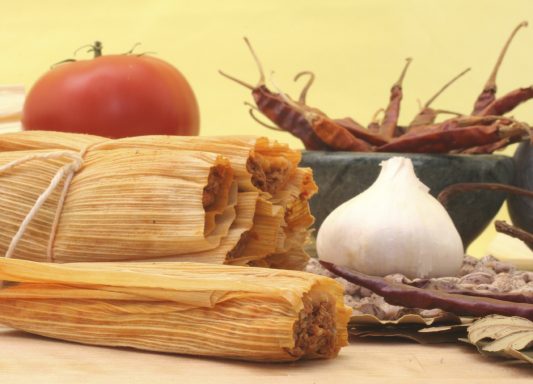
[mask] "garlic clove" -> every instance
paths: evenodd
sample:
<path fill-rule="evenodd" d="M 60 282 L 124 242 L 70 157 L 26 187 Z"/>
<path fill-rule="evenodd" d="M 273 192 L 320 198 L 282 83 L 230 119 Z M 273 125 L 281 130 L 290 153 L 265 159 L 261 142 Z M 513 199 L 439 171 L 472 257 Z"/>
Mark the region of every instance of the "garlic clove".
<path fill-rule="evenodd" d="M 401 273 L 410 278 L 425 277 L 453 276 L 458 273 L 464 255 L 462 242 L 458 232 L 446 210 L 429 192 L 429 188 L 419 181 L 415 174 L 411 160 L 403 157 L 394 157 L 381 163 L 382 169 L 377 179 L 368 189 L 336 208 L 324 221 L 318 232 L 317 239 L 317 252 L 320 259 L 372 275 L 383 276 L 394 273 Z"/>

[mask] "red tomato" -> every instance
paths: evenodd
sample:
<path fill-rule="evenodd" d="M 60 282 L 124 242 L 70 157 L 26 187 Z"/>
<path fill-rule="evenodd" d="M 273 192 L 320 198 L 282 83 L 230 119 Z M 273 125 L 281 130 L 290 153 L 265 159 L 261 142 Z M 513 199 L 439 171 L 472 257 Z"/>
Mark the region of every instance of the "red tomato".
<path fill-rule="evenodd" d="M 93 59 L 60 64 L 42 76 L 34 85 L 27 96 L 22 113 L 22 123 L 25 130 L 42 130 L 86 133 L 114 138 L 152 134 L 185 135 L 197 135 L 199 131 L 199 114 L 198 107 L 193 91 L 184 77 L 176 68 L 164 61 L 150 56 L 122 55 L 97 56 Z"/>

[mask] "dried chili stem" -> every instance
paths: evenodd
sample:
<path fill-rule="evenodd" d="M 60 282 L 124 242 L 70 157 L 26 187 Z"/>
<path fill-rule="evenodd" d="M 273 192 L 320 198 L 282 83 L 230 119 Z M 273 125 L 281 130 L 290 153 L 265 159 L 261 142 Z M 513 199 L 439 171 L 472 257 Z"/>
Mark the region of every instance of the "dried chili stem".
<path fill-rule="evenodd" d="M 456 114 L 460 116 L 461 114 L 444 110 L 435 110 L 429 107 L 437 97 L 438 97 L 450 86 L 460 78 L 470 71 L 471 68 L 467 68 L 450 80 L 443 86 L 422 106 L 420 111 L 414 118 L 410 124 L 409 127 L 430 124 L 434 122 L 436 118 L 439 113 L 447 113 Z"/>
<path fill-rule="evenodd" d="M 260 61 L 258 56 L 252 46 L 247 37 L 244 37 L 244 40 L 250 51 L 254 60 L 255 61 L 259 71 L 260 77 L 260 78 L 256 86 L 259 86 L 265 84 L 265 76 L 263 67 L 261 61 Z"/>
<path fill-rule="evenodd" d="M 332 264 L 327 262 L 321 261 L 322 266 L 336 275 L 345 279 L 350 282 L 366 288 L 383 297 L 389 304 L 402 306 L 410 308 L 431 309 L 437 308 L 460 315 L 486 316 L 492 314 L 499 314 L 507 316 L 520 316 L 533 321 L 533 304 L 525 303 L 519 303 L 483 297 L 476 297 L 458 294 L 451 294 L 446 292 L 429 289 L 418 288 L 403 284 L 390 282 L 381 277 L 371 276 Z"/>
<path fill-rule="evenodd" d="M 258 111 L 260 112 L 258 108 L 247 102 L 245 102 L 245 105 L 249 107 L 249 114 L 252 118 L 254 120 L 259 124 L 267 128 L 272 130 L 281 132 L 285 132 L 286 131 L 273 125 L 270 125 L 261 121 L 256 115 L 255 117 L 254 111 Z"/>
<path fill-rule="evenodd" d="M 510 236 L 518 239 L 522 241 L 528 245 L 528 247 L 533 248 L 533 234 L 527 231 L 517 227 L 509 224 L 504 221 L 500 220 L 495 220 L 495 227 L 497 232 L 503 233 Z"/>
<path fill-rule="evenodd" d="M 504 184 L 496 183 L 457 183 L 446 187 L 439 194 L 437 198 L 442 205 L 446 206 L 450 196 L 456 193 L 461 192 L 465 192 L 478 190 L 482 189 L 487 190 L 508 192 L 510 193 L 522 195 L 528 197 L 533 198 L 533 191 L 517 187 Z"/>
<path fill-rule="evenodd" d="M 393 138 L 396 131 L 400 110 L 400 104 L 403 96 L 402 85 L 405 75 L 409 66 L 412 61 L 412 58 L 407 58 L 406 63 L 397 82 L 392 86 L 390 93 L 390 99 L 389 104 L 384 113 L 384 117 L 381 125 L 379 130 L 382 135 L 387 138 Z"/>
<path fill-rule="evenodd" d="M 450 86 L 467 73 L 471 70 L 471 68 L 467 68 L 446 83 L 425 103 L 424 108 L 428 108 L 434 101 L 437 98 Z"/>
<path fill-rule="evenodd" d="M 487 81 L 482 92 L 478 97 L 475 103 L 474 109 L 472 114 L 476 115 L 482 111 L 490 104 L 494 101 L 497 90 L 496 79 L 497 74 L 505 56 L 508 49 L 513 39 L 518 31 L 523 27 L 527 27 L 528 23 L 524 21 L 515 27 L 505 44 Z"/>
<path fill-rule="evenodd" d="M 239 79 L 220 70 L 217 72 L 223 76 L 245 87 L 251 90 L 255 89 L 254 88 L 252 85 L 244 81 Z"/>
<path fill-rule="evenodd" d="M 250 84 L 243 81 L 239 79 L 220 70 L 217 72 L 223 76 L 251 90 L 252 90 L 265 84 L 265 75 L 264 70 L 262 64 L 248 39 L 244 36 L 244 40 L 249 49 L 256 64 L 259 72 L 260 77 L 258 82 L 255 87 Z"/>
<path fill-rule="evenodd" d="M 315 74 L 313 72 L 309 71 L 303 71 L 299 73 L 294 77 L 294 81 L 297 81 L 300 77 L 305 75 L 309 76 L 309 78 L 307 82 L 303 88 L 299 96 L 298 102 L 305 105 L 308 91 L 314 82 L 315 78 Z"/>

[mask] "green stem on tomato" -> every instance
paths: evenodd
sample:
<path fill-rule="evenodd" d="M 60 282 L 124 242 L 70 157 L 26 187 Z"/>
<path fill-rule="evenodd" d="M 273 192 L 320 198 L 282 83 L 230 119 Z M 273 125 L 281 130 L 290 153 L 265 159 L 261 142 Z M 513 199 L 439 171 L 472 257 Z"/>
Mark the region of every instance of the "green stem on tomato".
<path fill-rule="evenodd" d="M 90 51 L 92 51 L 94 54 L 94 58 L 96 58 L 102 56 L 102 50 L 103 46 L 101 42 L 99 41 L 95 41 L 94 45 L 92 45 Z"/>

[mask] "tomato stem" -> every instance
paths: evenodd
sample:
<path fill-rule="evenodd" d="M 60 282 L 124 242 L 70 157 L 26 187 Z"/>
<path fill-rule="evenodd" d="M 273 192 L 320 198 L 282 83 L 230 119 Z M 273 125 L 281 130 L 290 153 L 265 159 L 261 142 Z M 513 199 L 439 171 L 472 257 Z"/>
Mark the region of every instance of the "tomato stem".
<path fill-rule="evenodd" d="M 95 41 L 94 46 L 93 44 L 89 50 L 90 53 L 92 51 L 94 54 L 94 58 L 96 58 L 102 56 L 102 50 L 103 46 L 101 42 L 99 41 Z"/>
<path fill-rule="evenodd" d="M 85 52 L 93 52 L 94 56 L 94 58 L 102 56 L 102 50 L 103 46 L 101 42 L 99 41 L 95 41 L 95 43 L 91 45 L 91 44 L 84 45 L 80 47 L 74 51 L 74 56 L 76 56 L 79 51 L 85 48 L 89 49 Z M 74 59 L 69 59 L 69 61 L 77 61 Z"/>

